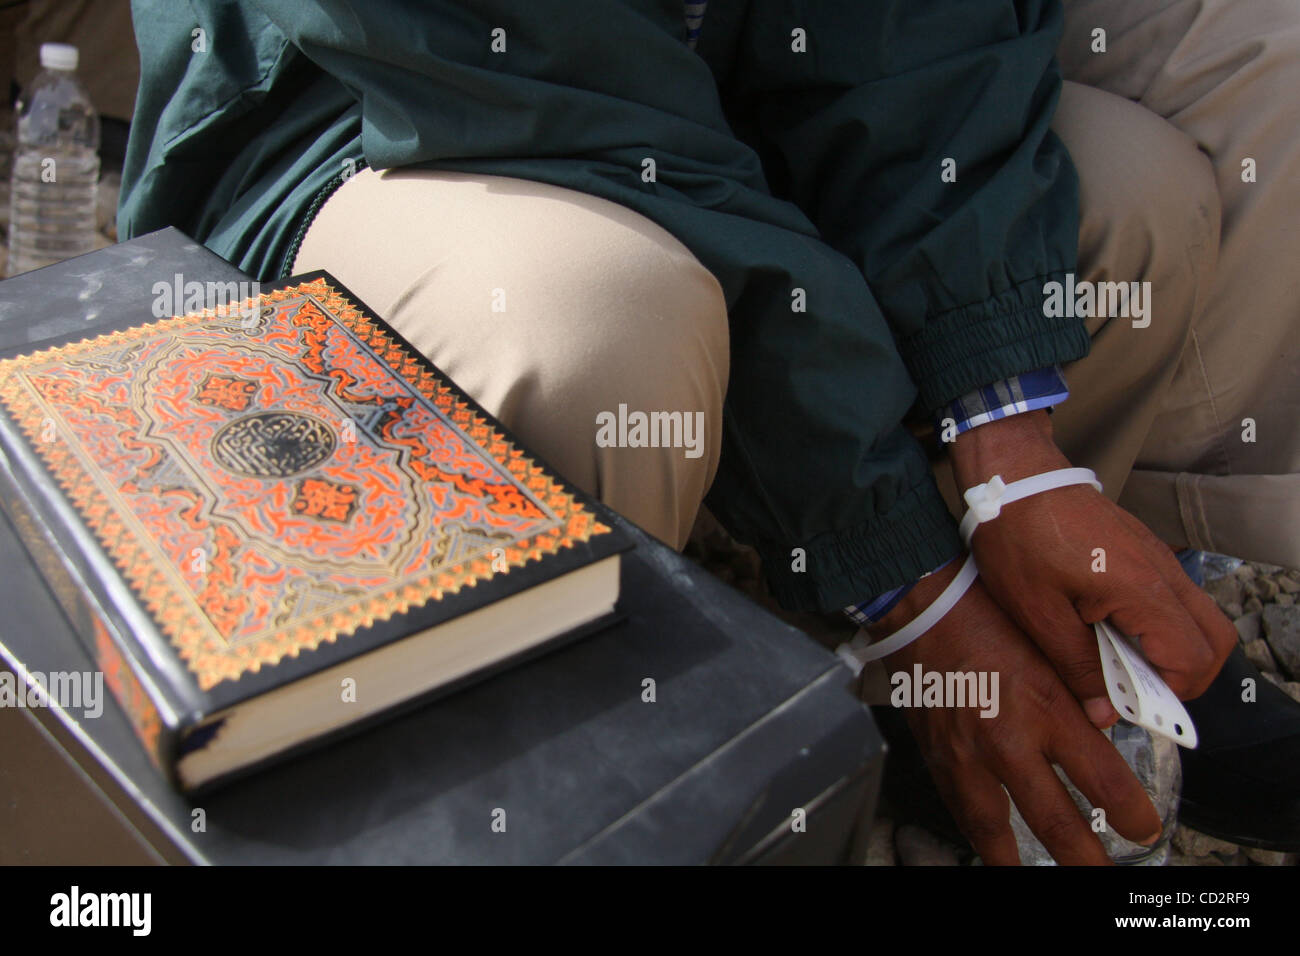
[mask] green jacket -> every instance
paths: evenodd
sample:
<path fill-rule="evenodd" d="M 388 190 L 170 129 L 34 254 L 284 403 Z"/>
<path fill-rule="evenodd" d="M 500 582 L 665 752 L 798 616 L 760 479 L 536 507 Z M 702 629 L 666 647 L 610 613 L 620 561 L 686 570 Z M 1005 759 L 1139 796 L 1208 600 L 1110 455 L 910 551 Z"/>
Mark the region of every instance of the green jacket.
<path fill-rule="evenodd" d="M 347 160 L 381 168 L 418 166 L 537 179 L 628 205 L 672 232 L 719 279 L 729 306 L 733 349 L 719 473 L 706 501 L 733 534 L 759 548 L 773 592 L 786 606 L 837 608 L 909 581 L 960 552 L 960 541 L 920 447 L 900 423 L 993 380 L 1086 355 L 1090 341 L 1081 319 L 1044 317 L 1041 284 L 1074 269 L 1078 225 L 1076 176 L 1063 146 L 1048 129 L 1062 82 L 1053 56 L 1063 20 L 1059 2 L 1031 0 L 710 0 L 696 52 L 687 48 L 682 0 L 132 0 L 143 71 L 119 207 L 119 230 L 128 237 L 173 224 L 263 281 L 284 276 L 313 212 L 339 183 Z M 494 29 L 505 29 L 506 52 L 492 51 Z M 943 181 L 944 158 L 955 159 L 956 182 Z M 656 181 L 642 181 L 645 158 L 655 159 Z"/>

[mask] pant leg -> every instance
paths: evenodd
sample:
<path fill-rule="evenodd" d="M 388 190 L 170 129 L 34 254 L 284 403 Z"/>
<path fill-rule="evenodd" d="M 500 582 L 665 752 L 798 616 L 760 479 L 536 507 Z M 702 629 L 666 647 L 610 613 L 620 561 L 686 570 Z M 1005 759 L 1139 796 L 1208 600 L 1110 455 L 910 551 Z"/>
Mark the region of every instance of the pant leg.
<path fill-rule="evenodd" d="M 1088 356 L 1063 366 L 1071 397 L 1055 409 L 1052 421 L 1055 440 L 1072 463 L 1095 470 L 1111 500 L 1118 500 L 1162 408 L 1214 272 L 1219 226 L 1218 197 L 1210 164 L 1190 139 L 1156 115 L 1119 96 L 1066 81 L 1053 126 L 1069 150 L 1080 180 L 1079 281 L 1151 283 L 1145 317 L 1093 315 L 1084 321 L 1093 340 Z M 964 512 L 945 457 L 934 464 L 938 481 L 955 514 Z"/>
<path fill-rule="evenodd" d="M 671 234 L 624 206 L 566 189 L 532 181 L 425 170 L 361 171 L 326 201 L 307 233 L 293 270 L 327 269 L 565 478 L 676 548 L 684 546 L 700 504 L 716 472 L 720 452 L 722 405 L 729 369 L 726 305 L 716 279 Z M 618 413 L 620 403 L 632 411 L 704 412 L 701 447 L 598 447 L 597 414 Z"/>
<path fill-rule="evenodd" d="M 1120 501 L 1168 541 L 1289 566 L 1300 565 L 1300 350 L 1297 331 L 1300 295 L 1300 20 L 1300 4 L 1290 0 L 1066 0 L 1066 28 L 1059 55 L 1067 77 L 1124 96 L 1162 118 L 1192 140 L 1212 165 L 1222 212 L 1222 227 L 1213 281 L 1197 313 L 1184 355 Z M 1106 53 L 1093 52 L 1094 30 L 1105 30 Z"/>
<path fill-rule="evenodd" d="M 1052 127 L 1067 145 L 1080 176 L 1079 274 L 1089 282 L 1150 282 L 1148 314 L 1137 322 L 1127 317 L 1090 317 L 1085 321 L 1093 340 L 1089 356 L 1063 367 L 1072 396 L 1055 410 L 1052 423 L 1058 444 L 1071 460 L 1096 471 L 1112 498 L 1119 499 L 1162 411 L 1196 316 L 1204 304 L 1216 267 L 1220 209 L 1210 164 L 1190 139 L 1169 124 L 1128 100 L 1090 87 L 1067 83 Z"/>

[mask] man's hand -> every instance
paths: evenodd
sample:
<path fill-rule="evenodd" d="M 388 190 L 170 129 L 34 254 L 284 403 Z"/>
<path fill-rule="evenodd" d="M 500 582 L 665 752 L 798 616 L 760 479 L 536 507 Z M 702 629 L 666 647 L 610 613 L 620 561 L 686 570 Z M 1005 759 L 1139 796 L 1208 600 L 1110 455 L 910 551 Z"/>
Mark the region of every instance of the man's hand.
<path fill-rule="evenodd" d="M 1093 623 L 1104 618 L 1139 642 L 1142 652 L 1180 699 L 1195 698 L 1206 690 L 1236 643 L 1236 632 L 1208 595 L 1190 581 L 1170 549 L 1140 522 L 1088 485 L 1080 485 L 1044 492 L 1005 506 L 998 517 L 979 526 L 971 539 L 983 584 L 997 602 L 1042 650 L 1098 727 L 1107 727 L 1118 718 L 1106 692 Z M 1049 415 L 1035 410 L 983 425 L 960 435 L 950 448 L 954 476 L 961 492 L 999 473 L 1006 482 L 1071 465 L 1052 441 Z"/>
<path fill-rule="evenodd" d="M 1161 819 L 1135 776 L 1109 740 L 1093 726 L 1038 649 L 1000 609 L 977 580 L 956 606 L 922 637 L 884 659 L 889 672 L 910 671 L 917 662 L 928 672 L 999 672 L 1000 701 L 996 717 L 981 717 L 979 708 L 909 708 L 907 718 L 943 798 L 977 853 L 989 865 L 1015 865 L 1021 861 L 1010 825 L 1009 791 L 1028 826 L 1060 864 L 1106 864 L 1110 859 L 1051 766 L 1057 763 L 1094 806 L 1104 808 L 1110 826 L 1132 841 L 1150 845 L 1161 833 Z M 876 638 L 892 632 L 924 609 L 956 574 L 956 563 L 922 580 L 884 619 L 869 629 Z"/>

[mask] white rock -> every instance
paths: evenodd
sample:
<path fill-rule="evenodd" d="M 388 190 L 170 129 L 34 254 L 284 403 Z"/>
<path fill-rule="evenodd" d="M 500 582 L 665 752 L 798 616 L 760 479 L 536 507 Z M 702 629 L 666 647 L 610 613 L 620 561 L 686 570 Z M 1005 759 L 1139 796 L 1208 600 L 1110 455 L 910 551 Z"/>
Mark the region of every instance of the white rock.
<path fill-rule="evenodd" d="M 1235 855 L 1239 849 L 1237 845 L 1210 836 L 1191 829 L 1180 823 L 1176 827 L 1172 840 L 1174 848 L 1180 852 L 1190 856 L 1204 857 L 1214 853 L 1221 853 L 1227 855 Z"/>
<path fill-rule="evenodd" d="M 1223 866 L 1224 864 L 1222 860 L 1216 856 L 1210 855 L 1202 857 L 1197 857 L 1178 854 L 1171 854 L 1166 863 L 1167 866 Z"/>
<path fill-rule="evenodd" d="M 901 864 L 905 866 L 958 866 L 959 862 L 955 849 L 950 845 L 922 828 L 910 824 L 899 827 L 895 834 L 895 844 Z"/>
<path fill-rule="evenodd" d="M 1244 646 L 1244 652 L 1248 660 L 1261 671 L 1278 671 L 1278 666 L 1266 641 L 1262 639 L 1257 639 L 1251 641 Z"/>
<path fill-rule="evenodd" d="M 1254 613 L 1244 614 L 1236 618 L 1233 623 L 1243 644 L 1247 644 L 1261 637 L 1262 631 L 1261 614 L 1255 611 Z"/>
<path fill-rule="evenodd" d="M 1294 853 L 1288 853 L 1277 851 L 1271 851 L 1253 848 L 1245 848 L 1244 852 L 1247 858 L 1256 863 L 1269 866 L 1297 866 L 1298 855 Z"/>
<path fill-rule="evenodd" d="M 1243 582 L 1233 574 L 1205 581 L 1204 588 L 1214 599 L 1220 607 L 1235 603 L 1239 604 L 1245 599 L 1244 591 L 1248 589 L 1243 586 Z"/>
<path fill-rule="evenodd" d="M 897 866 L 897 859 L 894 847 L 894 822 L 888 818 L 878 817 L 873 821 L 869 835 L 865 866 Z"/>
<path fill-rule="evenodd" d="M 1263 629 L 1271 650 L 1285 672 L 1293 679 L 1300 679 L 1300 608 L 1273 604 L 1264 609 L 1262 617 Z"/>

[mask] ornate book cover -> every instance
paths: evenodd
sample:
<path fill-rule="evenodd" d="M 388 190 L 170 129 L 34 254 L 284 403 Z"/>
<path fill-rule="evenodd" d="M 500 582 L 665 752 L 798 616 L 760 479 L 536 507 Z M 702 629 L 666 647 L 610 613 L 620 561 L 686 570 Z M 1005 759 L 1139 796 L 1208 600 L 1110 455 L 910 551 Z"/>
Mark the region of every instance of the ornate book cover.
<path fill-rule="evenodd" d="M 313 273 L 278 283 L 256 301 L 173 317 L 0 360 L 0 446 L 6 460 L 4 501 L 55 590 L 83 621 L 76 621 L 146 745 L 165 768 L 180 749 L 203 746 L 189 731 L 224 709 L 590 564 L 628 547 L 601 506 L 565 483 L 326 273 Z"/>

